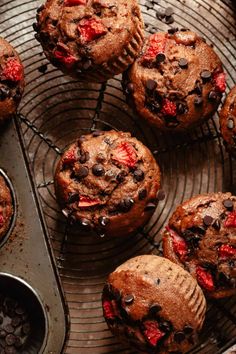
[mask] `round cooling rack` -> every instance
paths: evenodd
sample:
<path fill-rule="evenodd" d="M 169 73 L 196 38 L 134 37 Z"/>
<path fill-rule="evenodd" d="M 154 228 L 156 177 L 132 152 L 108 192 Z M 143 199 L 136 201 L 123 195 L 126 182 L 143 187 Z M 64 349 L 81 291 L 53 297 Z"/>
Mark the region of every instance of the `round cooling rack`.
<path fill-rule="evenodd" d="M 65 354 L 94 354 L 137 353 L 120 344 L 111 334 L 102 316 L 101 293 L 107 275 L 118 265 L 127 259 L 139 254 L 161 253 L 160 231 L 177 205 L 194 194 L 215 191 L 230 191 L 236 194 L 236 173 L 235 162 L 224 150 L 218 127 L 218 115 L 185 137 L 162 134 L 138 119 L 127 105 L 121 89 L 120 75 L 104 84 L 90 84 L 80 82 L 65 76 L 48 63 L 39 44 L 34 38 L 32 27 L 37 7 L 42 3 L 37 0 L 0 0 L 0 35 L 6 38 L 18 50 L 24 63 L 26 76 L 26 88 L 17 119 L 29 158 L 32 175 L 37 186 L 53 251 L 55 255 L 69 309 L 71 324 Z M 66 221 L 62 215 L 55 200 L 53 178 L 56 163 L 62 151 L 78 136 L 97 128 L 108 130 L 112 128 L 131 132 L 151 149 L 161 166 L 163 187 L 166 193 L 166 199 L 160 202 L 154 215 L 148 225 L 134 237 L 113 240 L 93 237 L 86 234 L 79 234 Z M 228 91 L 236 81 L 236 10 L 232 0 L 190 0 L 148 1 L 140 0 L 147 32 L 153 33 L 158 30 L 167 30 L 170 26 L 182 28 L 190 28 L 206 38 L 207 42 L 213 44 L 216 51 L 222 59 L 227 76 Z M 211 301 L 208 308 L 207 320 L 198 345 L 191 353 L 213 354 L 222 353 L 234 343 L 236 336 L 236 299 L 232 298 L 225 301 Z M 161 15 L 170 6 L 174 11 L 173 18 L 166 19 Z"/>

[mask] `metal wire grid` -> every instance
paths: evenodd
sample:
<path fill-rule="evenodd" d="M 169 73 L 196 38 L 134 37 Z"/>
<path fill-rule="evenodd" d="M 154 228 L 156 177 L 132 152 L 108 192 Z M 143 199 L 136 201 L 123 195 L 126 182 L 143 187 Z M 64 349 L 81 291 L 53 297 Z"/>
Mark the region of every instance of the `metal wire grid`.
<path fill-rule="evenodd" d="M 126 104 L 121 91 L 120 77 L 116 77 L 105 84 L 84 84 L 64 76 L 49 64 L 45 75 L 37 70 L 47 62 L 38 43 L 34 39 L 31 25 L 34 20 L 36 8 L 40 5 L 40 1 L 1 0 L 0 9 L 0 34 L 10 41 L 20 53 L 25 66 L 27 85 L 18 120 L 21 126 L 32 174 L 38 189 L 52 246 L 57 262 L 70 312 L 71 326 L 66 354 L 89 353 L 135 353 L 122 345 L 110 334 L 102 316 L 100 297 L 102 288 L 107 274 L 126 259 L 139 254 L 150 253 L 159 254 L 160 230 L 168 219 L 176 205 L 194 194 L 219 190 L 235 192 L 234 161 L 224 151 L 216 120 L 205 124 L 200 128 L 185 137 L 163 135 L 149 127 L 134 116 Z M 166 200 L 160 203 L 155 214 L 149 224 L 134 237 L 129 237 L 124 240 L 95 239 L 85 234 L 78 235 L 76 230 L 67 224 L 58 207 L 54 197 L 53 176 L 56 163 L 61 153 L 78 135 L 86 133 L 96 128 L 108 129 L 113 128 L 131 132 L 151 149 L 162 167 L 163 179 L 163 186 L 167 194 Z M 153 2 L 154 8 L 148 10 L 143 0 L 141 3 L 147 31 L 152 32 L 156 29 L 165 30 L 169 27 L 156 19 L 156 11 L 173 5 L 175 11 L 175 26 L 191 28 L 206 37 L 208 41 L 214 44 L 223 61 L 228 77 L 229 88 L 236 80 L 235 59 L 236 47 L 235 39 L 236 29 L 233 4 L 229 1 L 199 0 Z M 221 353 L 233 343 L 236 333 L 236 306 L 235 297 L 226 301 L 214 301 L 209 304 L 207 320 L 200 344 L 192 353 L 212 354 Z"/>

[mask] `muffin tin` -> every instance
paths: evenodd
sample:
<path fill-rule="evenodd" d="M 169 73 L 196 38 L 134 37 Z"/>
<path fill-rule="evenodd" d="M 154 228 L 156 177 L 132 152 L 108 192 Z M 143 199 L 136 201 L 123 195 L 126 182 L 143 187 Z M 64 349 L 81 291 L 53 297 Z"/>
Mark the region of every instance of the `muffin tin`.
<path fill-rule="evenodd" d="M 110 80 L 105 85 L 82 83 L 65 76 L 48 64 L 39 45 L 34 38 L 32 26 L 35 16 L 36 8 L 43 2 L 38 0 L 2 0 L 0 7 L 0 34 L 12 43 L 20 53 L 26 71 L 26 91 L 18 115 L 14 123 L 8 127 L 0 139 L 5 145 L 1 163 L 11 180 L 16 194 L 18 209 L 16 224 L 11 236 L 0 251 L 0 270 L 24 279 L 36 291 L 45 309 L 47 301 L 50 310 L 47 314 L 48 325 L 46 329 L 47 343 L 43 353 L 48 353 L 47 347 L 54 353 L 78 354 L 135 353 L 112 337 L 102 316 L 101 293 L 107 275 L 127 259 L 140 254 L 161 253 L 159 232 L 179 203 L 195 194 L 217 191 L 230 191 L 236 195 L 235 173 L 236 169 L 235 161 L 225 152 L 218 128 L 218 119 L 210 121 L 186 136 L 162 134 L 139 120 L 127 105 L 121 89 L 120 76 Z M 113 128 L 131 132 L 151 149 L 162 167 L 163 187 L 167 196 L 165 200 L 160 202 L 156 211 L 149 224 L 134 237 L 114 240 L 95 238 L 85 234 L 80 234 L 71 226 L 67 224 L 55 200 L 53 178 L 56 163 L 62 151 L 81 134 L 89 132 L 96 128 L 108 129 Z M 205 37 L 209 43 L 214 43 L 216 50 L 223 62 L 227 75 L 228 90 L 236 81 L 236 19 L 233 1 L 227 0 L 150 1 L 140 0 L 147 31 L 164 30 L 168 28 L 166 17 L 162 15 L 168 7 L 173 6 L 175 22 L 171 26 L 188 27 Z M 226 300 L 210 301 L 208 309 L 207 320 L 198 345 L 191 353 L 212 354 L 222 353 L 235 342 L 236 332 L 236 301 L 234 297 Z M 15 230 L 19 230 L 18 235 L 25 235 L 17 227 L 21 219 L 30 239 L 24 240 L 25 252 L 20 254 Z M 67 313 L 60 297 L 62 288 L 68 305 L 71 326 L 68 335 L 67 345 L 62 349 L 65 334 Z M 57 279 L 51 256 L 56 258 L 61 284 Z M 47 274 L 36 267 L 38 263 L 47 270 Z M 29 272 L 28 263 L 35 272 Z M 54 322 L 53 312 L 59 321 Z M 157 16 L 163 20 L 157 20 Z"/>

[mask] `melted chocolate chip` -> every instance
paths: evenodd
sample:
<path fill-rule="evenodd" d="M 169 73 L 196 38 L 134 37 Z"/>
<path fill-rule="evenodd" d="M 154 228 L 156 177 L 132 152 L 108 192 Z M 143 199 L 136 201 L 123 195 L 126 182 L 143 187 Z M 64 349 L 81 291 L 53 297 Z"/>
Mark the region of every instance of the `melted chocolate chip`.
<path fill-rule="evenodd" d="M 110 219 L 104 216 L 100 217 L 99 216 L 98 222 L 99 220 L 99 224 L 103 227 L 105 227 L 109 224 L 110 220 Z"/>
<path fill-rule="evenodd" d="M 228 199 L 226 200 L 224 200 L 223 203 L 224 207 L 229 210 L 232 210 L 233 208 L 233 204 L 232 200 Z"/>
<path fill-rule="evenodd" d="M 126 171 L 123 171 L 119 172 L 119 173 L 116 177 L 117 181 L 120 183 L 124 182 L 125 178 L 127 175 Z"/>
<path fill-rule="evenodd" d="M 212 76 L 210 71 L 209 70 L 206 70 L 202 71 L 200 75 L 201 75 L 201 78 L 205 81 L 209 81 L 211 79 L 211 75 Z"/>
<path fill-rule="evenodd" d="M 181 68 L 184 69 L 188 67 L 188 63 L 187 59 L 183 58 L 181 58 L 178 63 Z"/>
<path fill-rule="evenodd" d="M 90 221 L 88 219 L 84 218 L 80 219 L 79 223 L 82 227 L 86 229 L 90 229 L 91 225 Z"/>
<path fill-rule="evenodd" d="M 119 203 L 119 209 L 124 212 L 128 212 L 133 206 L 134 204 L 134 200 L 132 198 L 128 197 L 124 199 Z"/>
<path fill-rule="evenodd" d="M 152 203 L 148 203 L 145 208 L 145 211 L 154 211 L 152 210 L 156 209 L 156 204 Z"/>
<path fill-rule="evenodd" d="M 213 218 L 211 216 L 207 215 L 205 217 L 204 215 L 203 221 L 206 226 L 210 226 L 212 224 L 213 220 Z"/>
<path fill-rule="evenodd" d="M 79 197 L 80 199 L 79 194 L 80 193 L 69 193 L 68 197 L 68 201 L 67 201 L 69 204 L 79 201 Z"/>
<path fill-rule="evenodd" d="M 100 164 L 96 164 L 92 167 L 92 171 L 94 175 L 100 177 L 98 176 L 103 176 L 105 172 L 104 167 Z"/>
<path fill-rule="evenodd" d="M 230 129 L 230 130 L 234 128 L 234 120 L 231 118 L 229 118 L 227 124 L 228 129 Z"/>
<path fill-rule="evenodd" d="M 187 326 L 187 324 L 184 328 L 184 333 L 187 335 L 189 335 L 193 333 L 193 328 L 191 326 Z"/>
<path fill-rule="evenodd" d="M 178 343 L 180 343 L 185 340 L 185 335 L 184 333 L 179 331 L 180 332 L 176 332 L 174 335 L 174 340 Z"/>
<path fill-rule="evenodd" d="M 165 61 L 166 57 L 164 53 L 158 53 L 156 57 L 156 62 L 159 64 Z"/>
<path fill-rule="evenodd" d="M 0 89 L 0 100 L 2 101 L 6 99 L 9 95 L 10 94 L 10 90 L 8 88 L 2 87 Z"/>
<path fill-rule="evenodd" d="M 147 196 L 147 190 L 145 189 L 143 189 L 139 191 L 139 200 L 144 200 Z"/>
<path fill-rule="evenodd" d="M 124 297 L 124 302 L 128 305 L 132 304 L 134 300 L 134 296 L 131 294 L 127 295 Z"/>
<path fill-rule="evenodd" d="M 80 166 L 78 170 L 77 172 L 76 170 L 75 177 L 75 178 L 81 180 L 79 179 L 83 179 L 87 177 L 89 173 L 89 171 L 88 167 L 82 166 Z"/>
<path fill-rule="evenodd" d="M 221 223 L 219 219 L 217 219 L 213 222 L 212 226 L 216 229 L 215 230 L 219 231 L 221 227 Z"/>
<path fill-rule="evenodd" d="M 150 309 L 150 313 L 153 315 L 155 315 L 162 310 L 162 307 L 160 305 L 156 304 L 155 304 L 151 306 Z"/>
<path fill-rule="evenodd" d="M 162 190 L 160 190 L 157 192 L 157 196 L 156 197 L 158 201 L 163 201 L 165 198 L 165 192 Z"/>
<path fill-rule="evenodd" d="M 147 80 L 146 84 L 146 88 L 150 91 L 151 91 L 155 90 L 157 86 L 157 82 L 154 80 L 148 79 L 150 80 Z"/>
<path fill-rule="evenodd" d="M 79 160 L 81 164 L 83 164 L 87 162 L 88 160 L 89 162 L 90 156 L 88 152 L 81 152 L 81 154 Z"/>
<path fill-rule="evenodd" d="M 144 172 L 140 169 L 136 169 L 133 174 L 135 180 L 139 182 L 143 180 L 144 178 Z"/>

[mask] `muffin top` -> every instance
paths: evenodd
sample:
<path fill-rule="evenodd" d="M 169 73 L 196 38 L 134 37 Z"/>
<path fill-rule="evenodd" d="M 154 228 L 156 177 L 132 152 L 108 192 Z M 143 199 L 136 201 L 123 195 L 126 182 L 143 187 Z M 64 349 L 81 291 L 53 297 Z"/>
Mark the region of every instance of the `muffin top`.
<path fill-rule="evenodd" d="M 23 92 L 24 86 L 24 71 L 23 66 L 17 53 L 13 47 L 4 39 L 0 37 L 0 122 L 3 121 L 10 116 L 15 112 L 21 98 Z"/>
<path fill-rule="evenodd" d="M 10 191 L 6 183 L 4 178 L 0 175 L 0 241 L 3 239 L 7 232 L 9 228 L 13 211 L 12 200 Z"/>
<path fill-rule="evenodd" d="M 85 225 L 95 227 L 100 234 L 106 233 L 113 235 L 124 232 L 130 233 L 135 228 L 137 228 L 150 217 L 150 212 L 154 212 L 156 205 L 158 196 L 157 195 L 160 185 L 160 170 L 154 158 L 148 148 L 127 133 L 112 131 L 106 132 L 96 131 L 93 133 L 79 138 L 77 142 L 70 146 L 61 157 L 55 175 L 55 182 L 56 194 L 65 214 Z"/>
<path fill-rule="evenodd" d="M 236 155 L 236 86 L 231 89 L 231 90 L 226 99 L 222 109 L 220 113 L 220 125 L 222 136 L 225 142 L 228 149 L 235 155 Z"/>
<path fill-rule="evenodd" d="M 168 33 L 156 33 L 147 38 L 142 53 L 124 76 L 124 86 L 126 94 L 131 98 L 138 113 L 159 128 L 166 129 L 184 130 L 196 125 L 203 120 L 210 117 L 216 110 L 221 100 L 222 94 L 226 88 L 225 77 L 220 59 L 210 45 L 206 44 L 205 40 L 193 32 L 186 30 Z"/>
<path fill-rule="evenodd" d="M 138 27 L 142 28 L 141 14 L 136 0 L 131 0 L 127 1 L 123 0 L 66 0 L 62 1 L 56 0 L 48 0 L 45 4 L 38 9 L 37 19 L 37 23 L 34 27 L 38 33 L 36 37 L 41 43 L 48 58 L 57 66 L 66 71 L 74 69 L 74 74 L 80 75 L 95 66 L 111 62 L 120 56 L 125 47 L 131 40 L 136 32 Z M 106 71 L 106 66 L 104 65 L 102 70 Z M 132 52 L 132 46 L 128 49 Z"/>
<path fill-rule="evenodd" d="M 164 256 L 184 267 L 196 278 L 201 286 L 208 296 L 215 297 L 222 297 L 229 296 L 236 293 L 236 241 L 235 237 L 236 219 L 236 198 L 229 193 L 214 193 L 194 197 L 178 207 L 171 218 L 164 234 L 163 244 Z"/>
<path fill-rule="evenodd" d="M 204 321 L 206 306 L 206 302 L 202 292 L 196 281 L 185 271 L 180 267 L 164 258 L 152 255 L 145 255 L 136 257 L 126 262 L 116 269 L 108 278 L 108 282 L 104 289 L 103 298 L 103 303 L 104 315 L 111 329 L 115 333 L 126 333 L 127 338 L 130 339 L 129 333 L 133 333 L 134 343 L 139 343 L 140 349 L 153 353 L 167 353 L 177 351 L 185 352 L 191 347 L 191 343 L 195 341 Z"/>

